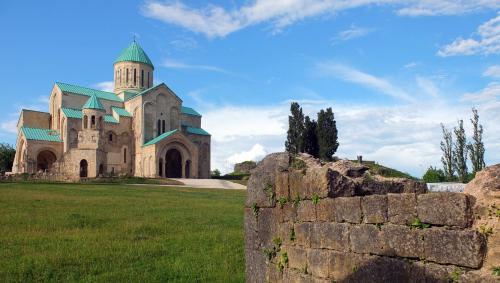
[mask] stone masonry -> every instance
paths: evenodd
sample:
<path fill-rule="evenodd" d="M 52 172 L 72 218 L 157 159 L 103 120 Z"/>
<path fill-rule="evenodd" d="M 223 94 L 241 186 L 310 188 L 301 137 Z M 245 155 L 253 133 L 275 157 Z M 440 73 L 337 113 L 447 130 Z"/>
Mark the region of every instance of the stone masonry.
<path fill-rule="evenodd" d="M 425 184 L 407 179 L 391 179 L 371 175 L 364 166 L 343 160 L 332 163 L 322 163 L 306 155 L 291 157 L 286 152 L 268 155 L 253 171 L 249 181 L 245 212 L 245 249 L 247 282 L 496 282 L 492 275 L 477 272 L 482 266 L 487 247 L 487 240 L 485 235 L 472 228 L 474 197 L 461 193 L 428 193 Z"/>

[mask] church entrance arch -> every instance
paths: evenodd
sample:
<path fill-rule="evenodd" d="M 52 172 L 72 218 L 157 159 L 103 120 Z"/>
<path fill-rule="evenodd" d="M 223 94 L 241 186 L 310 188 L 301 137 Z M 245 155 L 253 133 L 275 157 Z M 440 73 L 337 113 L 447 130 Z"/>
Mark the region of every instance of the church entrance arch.
<path fill-rule="evenodd" d="M 86 160 L 84 159 L 80 161 L 80 177 L 86 178 L 88 175 L 88 164 Z"/>
<path fill-rule="evenodd" d="M 51 170 L 53 165 L 54 164 L 56 160 L 56 156 L 52 151 L 48 150 L 42 150 L 37 156 L 37 172 L 40 171 L 46 172 Z"/>
<path fill-rule="evenodd" d="M 190 175 L 191 165 L 191 160 L 187 160 L 185 166 L 185 176 L 186 178 L 190 178 L 191 176 L 190 177 L 191 173 Z"/>
<path fill-rule="evenodd" d="M 167 178 L 182 178 L 182 157 L 180 152 L 176 149 L 171 149 L 169 150 L 168 150 L 165 156 L 166 165 L 165 168 L 165 174 Z"/>

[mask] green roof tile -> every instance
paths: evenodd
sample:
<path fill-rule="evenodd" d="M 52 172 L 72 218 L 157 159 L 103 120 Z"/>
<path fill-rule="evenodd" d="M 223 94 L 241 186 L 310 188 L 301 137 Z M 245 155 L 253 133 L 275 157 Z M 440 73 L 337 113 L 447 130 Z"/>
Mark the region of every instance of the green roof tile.
<path fill-rule="evenodd" d="M 52 142 L 62 142 L 61 138 L 58 132 L 54 130 L 37 128 L 21 127 L 21 130 L 26 138 L 26 139 L 31 140 L 47 141 Z"/>
<path fill-rule="evenodd" d="M 95 94 L 93 94 L 82 107 L 84 109 L 92 109 L 101 110 L 105 110 L 103 106 Z"/>
<path fill-rule="evenodd" d="M 156 143 L 173 134 L 177 132 L 178 130 L 176 129 L 168 132 L 166 132 L 151 140 L 143 145 L 143 146 L 147 146 L 152 145 Z"/>
<path fill-rule="evenodd" d="M 181 108 L 181 112 L 184 114 L 195 116 L 200 116 L 201 118 L 201 114 L 199 113 L 195 110 L 193 108 L 182 106 Z"/>
<path fill-rule="evenodd" d="M 123 108 L 115 107 L 111 107 L 113 111 L 114 111 L 120 116 L 128 117 L 132 117 L 132 116 L 128 111 Z"/>
<path fill-rule="evenodd" d="M 82 117 L 82 110 L 80 109 L 67 108 L 61 107 L 61 109 L 64 115 L 68 118 L 72 118 L 81 119 Z"/>
<path fill-rule="evenodd" d="M 98 90 L 85 87 L 68 84 L 59 82 L 56 82 L 56 84 L 63 92 L 67 92 L 82 95 L 89 96 L 96 95 L 99 99 L 103 99 L 112 101 L 123 102 L 120 97 L 118 97 L 115 93 Z"/>
<path fill-rule="evenodd" d="M 137 42 L 133 41 L 126 49 L 125 48 L 119 56 L 115 61 L 115 63 L 129 61 L 142 63 L 147 64 L 154 68 L 154 67 L 151 61 L 145 52 L 140 46 Z"/>
<path fill-rule="evenodd" d="M 113 123 L 117 124 L 120 122 L 113 117 L 113 115 L 107 114 L 106 114 L 104 118 L 104 121 L 108 123 Z"/>
<path fill-rule="evenodd" d="M 186 126 L 186 129 L 188 133 L 192 134 L 203 135 L 210 136 L 210 134 L 208 132 L 201 128 L 196 127 Z"/>

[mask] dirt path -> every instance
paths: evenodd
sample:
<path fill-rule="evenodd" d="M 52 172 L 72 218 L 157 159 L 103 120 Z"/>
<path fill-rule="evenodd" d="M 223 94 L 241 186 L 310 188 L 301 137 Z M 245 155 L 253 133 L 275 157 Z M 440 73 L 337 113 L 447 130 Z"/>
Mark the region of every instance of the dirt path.
<path fill-rule="evenodd" d="M 209 188 L 232 189 L 239 189 L 246 190 L 246 186 L 244 186 L 240 184 L 234 183 L 230 181 L 217 179 L 190 179 L 174 178 L 173 180 L 179 181 L 183 183 L 187 186 L 189 187 L 200 188 Z"/>

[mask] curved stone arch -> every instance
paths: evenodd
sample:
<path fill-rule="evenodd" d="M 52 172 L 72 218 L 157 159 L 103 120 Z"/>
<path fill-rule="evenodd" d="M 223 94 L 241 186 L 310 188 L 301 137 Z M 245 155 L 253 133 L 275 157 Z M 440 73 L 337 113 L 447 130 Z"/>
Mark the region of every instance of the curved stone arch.
<path fill-rule="evenodd" d="M 17 169 L 19 173 L 25 172 L 24 168 L 25 166 L 24 165 L 26 154 L 26 143 L 25 139 L 20 137 L 18 145 L 16 148 L 17 160 L 16 159 L 17 165 Z"/>
<path fill-rule="evenodd" d="M 36 154 L 34 155 L 36 162 L 36 171 L 42 170 L 46 170 L 50 171 L 53 167 L 55 163 L 59 160 L 60 156 L 58 156 L 57 151 L 52 148 L 48 147 L 42 147 L 36 151 Z M 53 155 L 53 160 L 49 161 L 45 160 L 47 162 L 51 162 L 49 164 L 45 164 L 40 161 L 39 159 L 42 153 L 45 153 L 43 152 L 47 152 Z M 49 158 L 46 157 L 50 157 L 50 160 L 52 156 L 45 156 L 44 160 Z M 41 165 L 42 163 L 42 167 L 46 166 L 47 168 L 38 168 L 41 167 L 40 163 Z"/>
<path fill-rule="evenodd" d="M 166 163 L 165 157 L 167 153 L 170 149 L 174 149 L 178 150 L 181 156 L 182 167 L 184 172 L 187 160 L 190 160 L 191 172 L 190 172 L 192 177 L 196 177 L 195 171 L 197 173 L 193 168 L 197 168 L 198 164 L 198 151 L 195 145 L 191 142 L 182 136 L 174 137 L 163 145 L 157 145 L 161 149 L 157 151 L 156 160 L 159 160 L 159 158 L 163 158 Z M 164 170 L 166 171 L 167 169 L 165 166 Z"/>
<path fill-rule="evenodd" d="M 45 151 L 50 151 L 55 155 L 57 160 L 58 160 L 62 157 L 59 155 L 61 155 L 57 150 L 51 147 L 45 146 L 40 148 L 36 151 L 34 156 L 37 157 L 40 152 Z"/>

